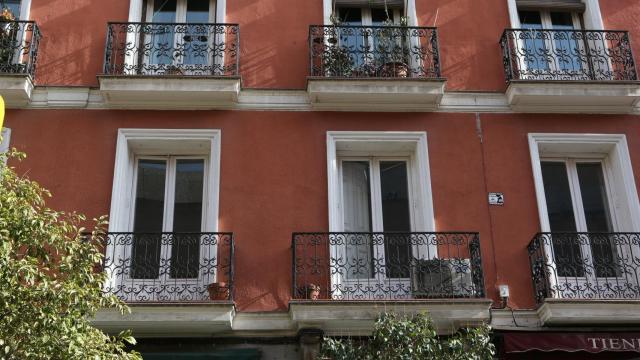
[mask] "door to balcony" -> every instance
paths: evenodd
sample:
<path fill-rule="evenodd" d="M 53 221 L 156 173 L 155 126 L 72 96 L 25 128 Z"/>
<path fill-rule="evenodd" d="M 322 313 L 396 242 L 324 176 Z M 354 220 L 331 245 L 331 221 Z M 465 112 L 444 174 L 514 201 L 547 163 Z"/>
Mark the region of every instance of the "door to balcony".
<path fill-rule="evenodd" d="M 215 47 L 217 30 L 208 25 L 215 22 L 215 0 L 152 0 L 147 3 L 146 14 L 146 24 L 144 28 L 144 48 L 152 50 L 144 52 L 144 68 L 147 74 L 180 75 L 206 74 L 206 69 L 210 69 L 216 60 L 210 51 Z"/>
<path fill-rule="evenodd" d="M 134 215 L 132 221 L 133 232 L 128 241 L 120 244 L 122 252 L 129 255 L 123 260 L 127 267 L 119 281 L 138 294 L 134 296 L 139 299 L 165 299 L 185 293 L 192 297 L 206 299 L 206 282 L 202 277 L 211 277 L 214 273 L 207 266 L 216 256 L 210 256 L 213 245 L 202 239 L 207 236 L 202 233 L 205 174 L 205 159 L 196 157 L 142 157 L 137 159 L 136 172 L 134 179 Z"/>
<path fill-rule="evenodd" d="M 601 159 L 550 158 L 541 160 L 541 165 L 547 209 L 551 233 L 548 245 L 557 283 L 554 287 L 559 297 L 615 297 L 621 286 L 635 285 L 629 283 L 629 278 L 624 275 L 626 265 L 624 259 L 628 259 L 633 250 L 629 247 L 625 247 L 619 236 L 615 236 L 616 221 L 611 200 L 606 162 Z"/>

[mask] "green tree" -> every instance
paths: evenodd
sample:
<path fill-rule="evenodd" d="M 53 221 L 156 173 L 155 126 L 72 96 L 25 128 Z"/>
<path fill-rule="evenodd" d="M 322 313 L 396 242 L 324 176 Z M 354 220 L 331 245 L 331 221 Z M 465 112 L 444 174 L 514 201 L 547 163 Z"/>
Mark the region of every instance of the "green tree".
<path fill-rule="evenodd" d="M 16 174 L 15 169 L 5 164 L 8 157 L 15 161 L 23 159 L 24 155 L 13 150 L 8 154 L 0 154 L 0 359 L 140 359 L 139 354 L 127 351 L 126 345 L 136 343 L 127 331 L 112 337 L 91 326 L 90 320 L 100 308 L 116 308 L 123 313 L 129 311 L 125 304 L 112 295 L 103 294 L 102 285 L 106 279 L 105 273 L 97 271 L 102 259 L 103 229 L 106 223 L 104 218 L 94 219 L 95 227 L 91 237 L 83 236 L 86 230 L 80 226 L 85 222 L 84 216 L 76 213 L 59 212 L 46 207 L 45 200 L 51 196 L 48 191 L 35 182 Z"/>
<path fill-rule="evenodd" d="M 338 339 L 326 337 L 321 347 L 320 359 L 345 360 L 414 360 L 427 359 L 450 360 L 491 360 L 495 352 L 495 347 L 491 342 L 489 326 L 483 325 L 479 327 L 462 329 L 450 336 L 439 338 L 431 319 L 427 314 L 421 314 L 410 317 L 405 317 L 392 313 L 386 313 L 377 318 L 371 338 L 363 342 L 357 343 L 349 339 Z"/>

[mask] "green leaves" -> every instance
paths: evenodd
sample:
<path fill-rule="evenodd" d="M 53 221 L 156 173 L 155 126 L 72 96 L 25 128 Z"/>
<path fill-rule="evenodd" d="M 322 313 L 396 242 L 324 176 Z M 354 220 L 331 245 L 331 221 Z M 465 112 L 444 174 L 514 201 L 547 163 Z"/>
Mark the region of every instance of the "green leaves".
<path fill-rule="evenodd" d="M 0 155 L 0 359 L 70 359 L 87 358 L 110 359 L 140 359 L 139 354 L 126 352 L 126 344 L 135 344 L 134 340 L 128 332 L 115 337 L 110 337 L 90 325 L 90 320 L 101 307 L 110 307 L 125 311 L 127 306 L 114 297 L 103 295 L 101 288 L 106 279 L 105 273 L 98 273 L 94 270 L 102 261 L 103 228 L 106 224 L 106 218 L 94 219 L 92 241 L 84 241 L 81 234 L 85 230 L 81 225 L 86 223 L 85 217 L 77 213 L 58 212 L 46 207 L 45 200 L 51 196 L 48 191 L 35 182 L 17 175 L 14 168 L 7 166 L 1 159 L 7 155 Z M 13 150 L 8 156 L 13 160 L 23 159 L 24 155 Z"/>
<path fill-rule="evenodd" d="M 351 340 L 329 338 L 325 338 L 321 348 L 320 358 L 336 360 L 363 360 L 378 359 L 385 360 L 398 359 L 402 360 L 425 359 L 458 360 L 491 360 L 495 351 L 494 346 L 491 342 L 489 326 L 485 325 L 475 328 L 462 329 L 449 337 L 438 337 L 434 326 L 429 316 L 425 314 L 421 314 L 410 317 L 405 317 L 392 313 L 384 313 L 377 319 L 371 338 L 365 342 L 357 343 Z"/>

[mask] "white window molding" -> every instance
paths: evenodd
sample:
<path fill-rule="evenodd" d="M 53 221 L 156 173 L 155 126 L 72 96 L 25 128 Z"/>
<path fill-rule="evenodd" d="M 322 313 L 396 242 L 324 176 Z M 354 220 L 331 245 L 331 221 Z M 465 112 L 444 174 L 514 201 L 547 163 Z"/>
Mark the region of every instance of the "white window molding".
<path fill-rule="evenodd" d="M 422 231 L 426 232 L 435 231 L 429 164 L 427 137 L 426 132 L 380 132 L 358 131 L 328 131 L 327 136 L 327 161 L 328 183 L 329 221 L 329 231 L 342 231 L 343 225 L 341 203 L 341 188 L 338 159 L 342 156 L 371 156 L 376 155 L 409 156 L 410 164 L 413 169 L 411 176 L 412 191 L 414 195 L 412 207 L 414 218 L 413 231 Z"/>
<path fill-rule="evenodd" d="M 607 163 L 609 182 L 612 197 L 611 201 L 616 221 L 616 230 L 620 232 L 640 232 L 640 205 L 625 134 L 554 134 L 530 133 L 528 136 L 541 231 L 546 232 L 550 231 L 540 160 L 546 157 L 587 157 L 604 159 Z"/>
<path fill-rule="evenodd" d="M 129 15 L 128 22 L 142 22 L 143 20 L 142 16 L 143 12 L 143 6 L 146 0 L 131 0 L 130 3 Z M 215 23 L 226 23 L 226 0 L 218 0 L 214 3 L 216 4 L 215 17 Z"/>
<path fill-rule="evenodd" d="M 20 19 L 18 20 L 29 20 L 30 18 L 30 14 L 31 0 L 22 0 L 21 4 L 20 13 Z"/>
<path fill-rule="evenodd" d="M 405 0 L 405 11 L 408 18 L 408 26 L 418 26 L 417 19 L 417 15 L 416 11 L 415 0 Z M 325 25 L 331 25 L 331 16 L 333 12 L 333 4 L 335 0 L 323 0 L 323 15 Z"/>
<path fill-rule="evenodd" d="M 604 27 L 599 4 L 599 0 L 582 0 L 585 5 L 585 11 L 582 15 L 584 20 L 585 30 L 604 30 Z M 507 0 L 511 28 L 518 29 L 521 27 L 516 0 Z"/>
<path fill-rule="evenodd" d="M 2 138 L 0 144 L 0 153 L 8 152 L 10 144 L 11 129 L 9 128 L 2 128 L 1 131 L 1 136 Z"/>
<path fill-rule="evenodd" d="M 130 232 L 133 207 L 135 160 L 136 156 L 145 155 L 205 155 L 209 161 L 205 194 L 207 198 L 205 199 L 203 212 L 207 215 L 203 222 L 203 232 L 214 232 L 218 230 L 220 154 L 220 145 L 221 131 L 206 129 L 119 129 L 116 150 L 116 154 L 109 223 L 109 232 Z"/>

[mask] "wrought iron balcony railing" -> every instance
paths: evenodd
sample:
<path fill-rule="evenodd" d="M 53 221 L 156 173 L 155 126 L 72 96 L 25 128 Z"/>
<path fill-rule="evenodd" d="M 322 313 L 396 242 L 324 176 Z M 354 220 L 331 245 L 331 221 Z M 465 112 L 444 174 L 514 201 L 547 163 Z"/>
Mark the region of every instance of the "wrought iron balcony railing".
<path fill-rule="evenodd" d="M 33 78 L 35 74 L 38 46 L 41 35 L 38 27 L 34 21 L 12 21 L 2 20 L 0 23 L 0 74 L 20 74 L 29 75 Z"/>
<path fill-rule="evenodd" d="M 103 73 L 107 75 L 154 75 L 159 76 L 166 75 L 189 76 L 237 76 L 239 65 L 239 26 L 234 24 L 150 23 L 108 23 L 106 47 Z"/>
<path fill-rule="evenodd" d="M 294 233 L 292 241 L 293 263 L 293 299 L 330 300 L 392 300 L 470 298 L 483 298 L 485 293 L 479 238 L 478 233 L 426 233 L 422 232 L 402 233 L 389 232 L 367 233 Z"/>
<path fill-rule="evenodd" d="M 640 233 L 537 233 L 528 246 L 536 302 L 541 303 L 547 298 L 586 299 L 640 299 Z"/>
<path fill-rule="evenodd" d="M 502 49 L 504 67 L 507 81 L 518 80 L 608 81 L 632 81 L 638 79 L 628 33 L 624 31 L 564 30 L 530 29 L 506 29 L 503 34 L 500 42 Z"/>
<path fill-rule="evenodd" d="M 437 34 L 436 28 L 422 27 L 390 26 L 337 26 L 333 25 L 319 26 L 310 26 L 309 38 L 310 58 L 310 73 L 312 77 L 363 78 L 441 78 Z"/>
<path fill-rule="evenodd" d="M 214 300 L 233 300 L 234 245 L 232 233 L 110 233 L 106 236 L 106 252 L 103 265 L 109 279 L 103 291 L 114 295 L 127 302 L 204 302 Z"/>

